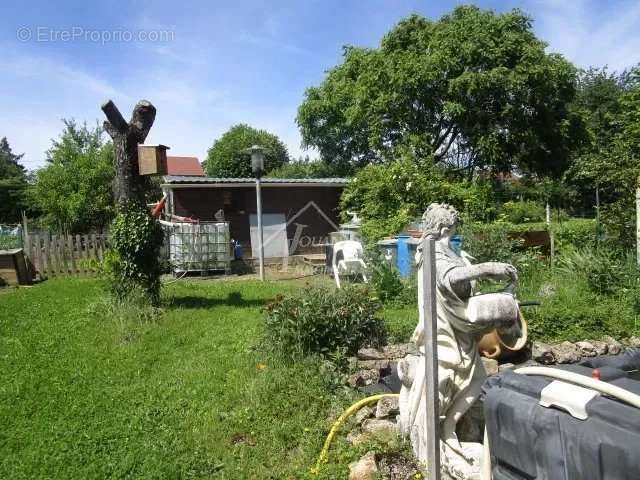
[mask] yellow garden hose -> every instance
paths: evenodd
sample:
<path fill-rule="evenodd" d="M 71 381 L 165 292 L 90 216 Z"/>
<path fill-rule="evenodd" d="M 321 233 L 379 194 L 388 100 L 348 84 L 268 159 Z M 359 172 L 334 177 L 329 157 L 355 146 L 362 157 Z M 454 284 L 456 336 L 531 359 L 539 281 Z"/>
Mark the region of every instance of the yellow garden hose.
<path fill-rule="evenodd" d="M 328 462 L 328 452 L 333 438 L 345 421 L 353 414 L 366 405 L 387 397 L 399 397 L 399 394 L 378 394 L 360 400 L 352 405 L 342 413 L 332 426 L 326 439 L 314 469 L 312 469 L 312 473 L 318 474 L 322 464 Z"/>

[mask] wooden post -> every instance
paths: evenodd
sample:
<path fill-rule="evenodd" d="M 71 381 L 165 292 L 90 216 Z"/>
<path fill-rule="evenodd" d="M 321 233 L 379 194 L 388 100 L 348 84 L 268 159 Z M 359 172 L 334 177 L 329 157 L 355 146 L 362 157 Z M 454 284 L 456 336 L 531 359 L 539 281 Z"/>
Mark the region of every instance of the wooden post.
<path fill-rule="evenodd" d="M 424 301 L 422 307 L 423 308 L 425 349 L 425 379 L 424 383 L 426 404 L 425 416 L 427 437 L 427 464 L 430 480 L 440 480 L 440 454 L 438 376 L 437 345 L 437 311 L 435 241 L 425 238 L 422 245 L 423 256 L 422 261 L 422 276 Z"/>
<path fill-rule="evenodd" d="M 98 258 L 101 263 L 104 259 L 104 234 L 99 234 L 98 237 L 98 245 L 97 243 L 98 251 Z"/>
<path fill-rule="evenodd" d="M 67 275 L 67 264 L 65 252 L 64 247 L 64 240 L 65 234 L 59 234 L 53 236 L 55 244 L 57 259 L 59 263 L 58 267 L 58 271 L 61 276 Z"/>
<path fill-rule="evenodd" d="M 600 207 L 600 203 L 599 186 L 596 186 L 595 196 L 596 204 L 596 244 L 600 244 L 599 243 L 601 239 L 601 230 Z"/>
<path fill-rule="evenodd" d="M 57 246 L 57 234 L 51 234 L 49 240 L 50 252 L 50 256 L 53 276 L 60 277 L 60 265 L 61 261 L 59 256 L 59 252 Z"/>
<path fill-rule="evenodd" d="M 44 273 L 44 267 L 41 254 L 41 248 L 40 237 L 36 234 L 34 237 L 32 244 L 34 269 L 35 269 L 34 275 L 39 273 L 39 278 L 42 279 L 46 276 Z"/>
<path fill-rule="evenodd" d="M 77 256 L 75 251 L 76 247 L 73 235 L 69 234 L 67 237 L 67 243 L 69 251 L 70 269 L 72 275 L 75 275 L 79 273 L 79 269 L 76 260 Z"/>
<path fill-rule="evenodd" d="M 86 234 L 82 236 L 83 243 L 78 236 L 78 243 L 81 247 L 81 254 L 83 262 L 83 269 L 86 276 L 91 274 L 89 250 L 89 236 Z"/>
<path fill-rule="evenodd" d="M 549 203 L 547 200 L 546 207 L 546 222 L 549 234 L 550 242 L 550 253 L 551 265 L 554 262 L 555 250 L 554 232 L 551 226 L 551 208 Z"/>
<path fill-rule="evenodd" d="M 48 232 L 43 235 L 42 242 L 42 246 L 41 267 L 42 265 L 41 275 L 44 275 L 45 278 L 49 277 L 50 267 L 49 269 L 50 262 L 48 248 Z M 40 242 L 38 237 L 37 245 L 40 246 Z"/>
<path fill-rule="evenodd" d="M 31 242 L 29 237 L 28 228 L 28 223 L 26 215 L 24 211 L 22 211 L 22 235 L 23 239 L 22 243 L 23 249 L 30 262 L 33 263 L 32 257 L 31 246 Z"/>

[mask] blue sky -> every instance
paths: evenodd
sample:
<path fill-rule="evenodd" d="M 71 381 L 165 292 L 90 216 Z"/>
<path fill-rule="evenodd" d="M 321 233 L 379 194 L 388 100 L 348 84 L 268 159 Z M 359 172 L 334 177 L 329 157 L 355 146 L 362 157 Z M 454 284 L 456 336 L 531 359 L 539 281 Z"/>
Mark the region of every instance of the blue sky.
<path fill-rule="evenodd" d="M 460 4 L 469 2 L 396 0 L 198 1 L 150 1 L 112 2 L 35 0 L 28 2 L 4 1 L 0 4 L 0 136 L 6 136 L 15 152 L 25 153 L 24 164 L 31 169 L 41 166 L 51 138 L 59 136 L 62 118 L 102 122 L 101 102 L 112 97 L 127 119 L 135 102 L 144 97 L 155 104 L 159 112 L 147 142 L 169 144 L 172 154 L 195 155 L 204 160 L 208 146 L 230 126 L 241 121 L 280 135 L 294 157 L 304 153 L 294 118 L 306 87 L 320 83 L 326 70 L 340 61 L 342 45 L 374 46 L 400 18 L 415 12 L 435 19 Z M 518 7 L 533 16 L 536 34 L 549 43 L 549 51 L 559 52 L 579 66 L 608 65 L 612 69 L 622 69 L 640 62 L 640 2 L 583 0 L 508 0 L 475 2 L 482 7 L 503 11 Z"/>

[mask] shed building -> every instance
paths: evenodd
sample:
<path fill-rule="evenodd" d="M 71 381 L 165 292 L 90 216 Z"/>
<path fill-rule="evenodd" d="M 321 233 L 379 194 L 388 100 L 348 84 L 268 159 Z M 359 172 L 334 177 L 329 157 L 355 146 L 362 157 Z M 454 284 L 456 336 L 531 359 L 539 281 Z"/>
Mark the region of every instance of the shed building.
<path fill-rule="evenodd" d="M 321 252 L 330 232 L 338 230 L 339 199 L 348 179 L 342 178 L 310 178 L 296 179 L 262 178 L 262 195 L 265 257 L 279 257 L 288 255 Z M 205 221 L 221 220 L 221 213 L 229 224 L 231 238 L 241 243 L 244 258 L 257 256 L 256 243 L 256 184 L 254 178 L 229 178 L 182 176 L 165 176 L 162 187 L 167 197 L 164 213 Z"/>

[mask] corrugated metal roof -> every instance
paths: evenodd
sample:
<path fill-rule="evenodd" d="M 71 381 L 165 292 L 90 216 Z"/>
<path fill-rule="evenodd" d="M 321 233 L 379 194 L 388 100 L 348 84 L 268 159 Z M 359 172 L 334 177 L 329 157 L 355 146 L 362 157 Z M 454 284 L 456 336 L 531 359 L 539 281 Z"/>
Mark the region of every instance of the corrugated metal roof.
<path fill-rule="evenodd" d="M 205 176 L 199 177 L 189 176 L 169 175 L 164 177 L 164 184 L 171 184 L 252 184 L 256 183 L 254 178 L 240 178 L 218 177 L 209 177 Z M 279 178 L 274 178 L 262 177 L 262 184 L 313 184 L 320 185 L 324 184 L 331 185 L 346 185 L 349 180 L 345 178 L 297 178 L 293 179 Z"/>

